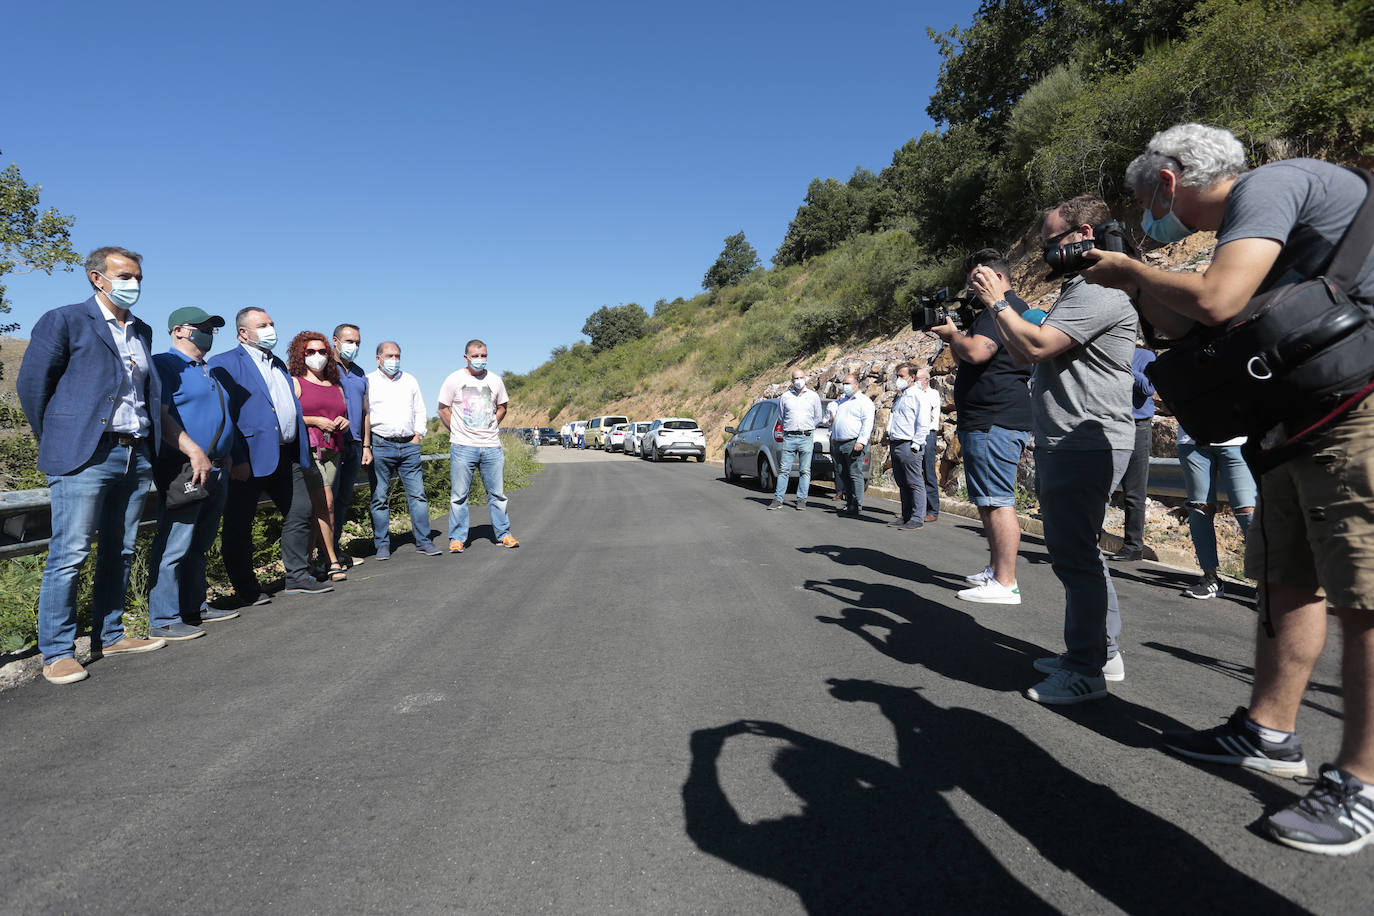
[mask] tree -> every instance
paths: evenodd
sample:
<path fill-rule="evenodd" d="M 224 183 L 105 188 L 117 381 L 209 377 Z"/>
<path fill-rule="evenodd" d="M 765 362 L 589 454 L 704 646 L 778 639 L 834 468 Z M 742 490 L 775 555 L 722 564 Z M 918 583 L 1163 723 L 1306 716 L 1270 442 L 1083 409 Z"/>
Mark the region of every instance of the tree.
<path fill-rule="evenodd" d="M 622 343 L 640 338 L 645 335 L 648 316 L 644 309 L 635 302 L 613 308 L 604 306 L 588 317 L 581 332 L 590 338 L 592 352 L 599 353 L 612 348 Z"/>
<path fill-rule="evenodd" d="M 706 273 L 702 283 L 703 288 L 714 292 L 737 283 L 761 265 L 756 251 L 746 240 L 744 232 L 740 232 L 725 238 L 723 251 Z"/>
<path fill-rule="evenodd" d="M 27 184 L 23 179 L 17 166 L 12 164 L 0 172 L 0 279 L 10 273 L 24 273 L 41 270 L 48 274 L 58 267 L 69 271 L 82 260 L 71 246 L 69 233 L 75 218 L 62 215 L 52 208 L 39 212 L 40 186 Z M 0 282 L 0 316 L 11 312 L 10 303 L 5 297 L 6 287 Z M 0 333 L 11 333 L 19 327 L 14 323 L 0 323 Z M 4 366 L 0 362 L 0 374 Z"/>

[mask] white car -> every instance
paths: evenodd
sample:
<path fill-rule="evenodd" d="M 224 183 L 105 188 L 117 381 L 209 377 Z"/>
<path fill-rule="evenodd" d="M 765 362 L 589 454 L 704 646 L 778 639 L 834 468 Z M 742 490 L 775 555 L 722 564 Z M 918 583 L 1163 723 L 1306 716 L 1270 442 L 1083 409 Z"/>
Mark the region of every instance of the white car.
<path fill-rule="evenodd" d="M 641 440 L 652 424 L 648 422 L 638 422 L 626 426 L 623 450 L 626 455 L 639 455 Z"/>
<path fill-rule="evenodd" d="M 685 460 L 693 456 L 700 462 L 704 462 L 705 452 L 704 434 L 694 419 L 686 418 L 660 418 L 654 420 L 640 442 L 640 456 L 656 462 L 663 457 L 677 456 Z"/>
<path fill-rule="evenodd" d="M 605 434 L 605 450 L 609 452 L 623 451 L 624 447 L 627 426 L 632 424 L 622 423 L 611 427 L 610 431 Z"/>

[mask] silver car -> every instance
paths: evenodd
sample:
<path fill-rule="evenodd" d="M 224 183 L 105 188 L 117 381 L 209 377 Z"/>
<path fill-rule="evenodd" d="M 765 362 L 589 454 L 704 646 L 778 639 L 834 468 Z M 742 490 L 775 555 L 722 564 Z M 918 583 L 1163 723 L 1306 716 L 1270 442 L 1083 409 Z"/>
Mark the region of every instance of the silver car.
<path fill-rule="evenodd" d="M 637 456 L 640 452 L 640 443 L 644 434 L 647 433 L 652 424 L 648 422 L 637 422 L 626 426 L 623 450 L 624 454 Z"/>

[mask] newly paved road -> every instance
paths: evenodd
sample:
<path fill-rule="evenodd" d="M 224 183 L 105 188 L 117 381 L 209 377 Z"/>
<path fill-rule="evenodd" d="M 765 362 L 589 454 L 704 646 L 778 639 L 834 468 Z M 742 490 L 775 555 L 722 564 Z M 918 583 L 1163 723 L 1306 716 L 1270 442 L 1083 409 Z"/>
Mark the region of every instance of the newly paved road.
<path fill-rule="evenodd" d="M 1178 761 L 1155 749 L 1161 727 L 1216 724 L 1248 695 L 1253 613 L 1244 601 L 1197 602 L 1177 595 L 1187 577 L 1146 563 L 1120 571 L 1128 677 L 1108 701 L 1056 711 L 1023 699 L 1034 659 L 1060 648 L 1062 594 L 1037 541 L 1023 545 L 1022 607 L 966 606 L 952 595 L 985 555 L 977 524 L 949 517 L 919 533 L 835 517 L 824 498 L 808 513 L 763 511 L 764 495 L 721 481 L 719 467 L 550 451 L 550 466 L 510 501 L 519 551 L 478 540 L 462 557 L 425 558 L 403 548 L 390 563 L 367 562 L 333 596 L 280 598 L 198 639 L 146 655 L 97 661 L 87 682 L 58 689 L 41 682 L 1 695 L 0 913 L 331 913 L 1248 912 L 1368 913 L 1374 894 L 1374 854 L 1334 860 L 1279 848 L 1253 829 L 1261 813 L 1295 796 L 1294 783 Z M 1303 711 L 1302 732 L 1314 765 L 1336 751 L 1340 704 L 1333 638 Z"/>

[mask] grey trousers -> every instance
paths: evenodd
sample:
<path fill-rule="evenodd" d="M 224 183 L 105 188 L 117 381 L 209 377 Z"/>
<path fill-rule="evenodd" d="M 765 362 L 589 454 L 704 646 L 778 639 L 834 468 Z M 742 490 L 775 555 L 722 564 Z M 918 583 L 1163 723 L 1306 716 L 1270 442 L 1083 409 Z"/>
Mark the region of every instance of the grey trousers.
<path fill-rule="evenodd" d="M 1084 675 L 1098 676 L 1107 659 L 1117 654 L 1122 624 L 1117 597 L 1106 562 L 1099 548 L 1099 537 L 1110 497 L 1123 475 L 1132 453 L 1130 449 L 1080 451 L 1040 449 L 1035 454 L 1040 511 L 1052 568 L 1065 588 L 1064 666 Z"/>
<path fill-rule="evenodd" d="M 914 520 L 923 522 L 926 503 L 926 496 L 922 457 L 920 448 L 913 449 L 911 441 L 894 443 L 890 451 L 893 479 L 898 488 L 900 496 L 902 521 Z"/>

